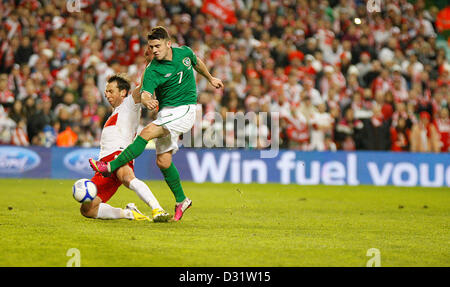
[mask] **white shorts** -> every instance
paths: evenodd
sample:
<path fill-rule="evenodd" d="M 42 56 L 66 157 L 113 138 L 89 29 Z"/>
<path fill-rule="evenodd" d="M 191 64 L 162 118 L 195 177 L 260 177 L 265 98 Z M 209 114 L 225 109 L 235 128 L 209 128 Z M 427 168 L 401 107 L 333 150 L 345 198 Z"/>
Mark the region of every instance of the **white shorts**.
<path fill-rule="evenodd" d="M 178 149 L 178 142 L 179 136 L 189 131 L 193 126 L 195 121 L 196 115 L 196 104 L 192 104 L 190 105 L 185 105 L 174 107 L 165 107 L 160 110 L 157 114 L 157 118 L 152 122 L 156 125 L 161 126 L 168 130 L 169 134 L 163 137 L 155 139 L 156 154 L 161 154 L 172 150 L 174 155 Z"/>

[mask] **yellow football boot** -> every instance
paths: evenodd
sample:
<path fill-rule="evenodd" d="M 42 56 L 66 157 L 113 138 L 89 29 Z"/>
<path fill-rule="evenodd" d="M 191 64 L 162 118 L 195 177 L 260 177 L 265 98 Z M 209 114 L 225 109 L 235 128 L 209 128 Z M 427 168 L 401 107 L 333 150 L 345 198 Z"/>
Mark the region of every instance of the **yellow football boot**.
<path fill-rule="evenodd" d="M 133 203 L 128 203 L 125 209 L 127 209 L 131 211 L 134 217 L 132 220 L 142 221 L 143 220 L 152 221 L 149 217 L 145 215 L 137 209 L 136 205 Z"/>
<path fill-rule="evenodd" d="M 154 222 L 168 222 L 171 217 L 171 215 L 164 210 L 160 208 L 156 208 L 152 210 L 153 223 Z"/>

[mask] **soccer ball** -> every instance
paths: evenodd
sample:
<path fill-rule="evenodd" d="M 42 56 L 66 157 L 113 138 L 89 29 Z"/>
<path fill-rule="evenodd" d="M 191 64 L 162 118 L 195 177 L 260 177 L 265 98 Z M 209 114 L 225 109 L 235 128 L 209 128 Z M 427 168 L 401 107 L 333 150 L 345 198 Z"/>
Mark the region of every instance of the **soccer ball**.
<path fill-rule="evenodd" d="M 96 197 L 97 193 L 97 188 L 96 186 L 91 180 L 82 178 L 76 181 L 73 186 L 73 196 L 75 200 L 81 203 L 88 203 L 90 202 Z"/>

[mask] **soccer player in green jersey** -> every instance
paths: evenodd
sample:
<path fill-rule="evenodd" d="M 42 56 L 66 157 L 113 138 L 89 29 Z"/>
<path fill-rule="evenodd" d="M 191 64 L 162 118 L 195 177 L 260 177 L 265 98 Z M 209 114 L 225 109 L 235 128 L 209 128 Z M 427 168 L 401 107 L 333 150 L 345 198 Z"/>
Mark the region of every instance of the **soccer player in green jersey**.
<path fill-rule="evenodd" d="M 192 205 L 192 201 L 185 195 L 181 183 L 179 173 L 172 161 L 172 157 L 178 149 L 178 139 L 180 135 L 189 131 L 193 126 L 195 120 L 197 99 L 197 91 L 194 73 L 194 69 L 208 80 L 211 85 L 218 89 L 224 87 L 221 80 L 212 76 L 203 61 L 196 56 L 188 46 L 172 47 L 169 32 L 163 27 L 159 26 L 152 29 L 148 36 L 148 48 L 153 54 L 154 58 L 145 70 L 140 87 L 136 88 L 134 92 L 141 94 L 141 101 L 148 109 L 153 110 L 159 108 L 156 119 L 145 127 L 132 143 L 114 160 L 108 163 L 89 159 L 91 166 L 94 170 L 104 174 L 112 173 L 118 168 L 136 158 L 144 151 L 148 141 L 155 139 L 156 153 L 156 163 L 163 175 L 166 182 L 173 193 L 176 201 L 174 219 L 176 221 L 180 220 L 187 209 Z"/>

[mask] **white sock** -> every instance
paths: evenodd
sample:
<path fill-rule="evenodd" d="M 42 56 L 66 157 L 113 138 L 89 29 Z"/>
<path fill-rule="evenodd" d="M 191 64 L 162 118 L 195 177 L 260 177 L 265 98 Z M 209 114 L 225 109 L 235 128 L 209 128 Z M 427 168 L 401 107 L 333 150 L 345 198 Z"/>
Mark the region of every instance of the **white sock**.
<path fill-rule="evenodd" d="M 134 217 L 131 211 L 119 208 L 115 208 L 105 203 L 100 203 L 99 206 L 97 215 L 96 219 L 120 219 L 122 218 L 133 219 Z"/>
<path fill-rule="evenodd" d="M 147 185 L 142 181 L 137 178 L 134 178 L 131 182 L 130 180 L 129 188 L 134 191 L 135 191 L 139 198 L 145 202 L 146 204 L 152 208 L 152 210 L 156 208 L 160 208 L 162 209 L 159 203 Z"/>

